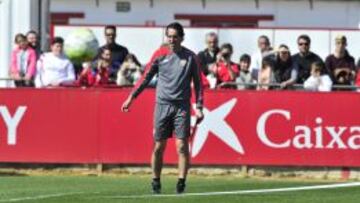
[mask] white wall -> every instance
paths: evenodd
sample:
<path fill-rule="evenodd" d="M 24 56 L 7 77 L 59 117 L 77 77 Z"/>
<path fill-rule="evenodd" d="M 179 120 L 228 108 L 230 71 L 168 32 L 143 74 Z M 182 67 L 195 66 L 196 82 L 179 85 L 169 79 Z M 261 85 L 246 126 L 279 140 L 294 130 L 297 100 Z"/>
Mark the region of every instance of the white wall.
<path fill-rule="evenodd" d="M 297 43 L 297 37 L 302 34 L 307 34 L 312 38 L 311 50 L 318 54 L 324 59 L 334 50 L 334 39 L 337 34 L 343 34 L 347 36 L 349 45 L 348 48 L 349 51 L 357 60 L 360 56 L 360 31 L 338 30 L 323 30 L 283 29 L 225 29 L 203 28 L 185 28 L 185 42 L 182 44 L 197 53 L 205 47 L 205 34 L 211 31 L 218 32 L 220 44 L 228 42 L 232 44 L 234 48 L 234 54 L 232 60 L 237 63 L 240 56 L 245 53 L 252 54 L 257 50 L 257 38 L 261 35 L 268 35 L 273 46 L 277 47 L 281 44 L 285 44 L 289 46 L 292 54 L 298 52 Z M 146 63 L 150 58 L 155 49 L 159 47 L 164 38 L 164 29 L 159 27 L 155 28 L 137 27 L 118 27 L 117 30 L 118 31 L 117 42 L 129 48 L 129 51 L 133 53 L 137 56 L 141 63 Z M 67 35 L 79 26 L 55 26 L 55 35 L 64 37 L 66 39 Z M 98 39 L 100 44 L 104 44 L 103 26 L 91 26 L 90 28 L 94 33 Z"/>
<path fill-rule="evenodd" d="M 282 27 L 315 27 L 338 28 L 359 28 L 360 18 L 360 1 L 321 0 L 323 1 L 314 0 L 313 9 L 310 8 L 309 0 L 261 0 L 257 9 L 254 0 L 206 0 L 206 7 L 203 8 L 201 0 L 154 0 L 154 6 L 150 7 L 150 0 L 128 0 L 131 4 L 131 11 L 128 13 L 119 13 L 115 11 L 115 3 L 119 0 L 101 0 L 98 8 L 95 0 L 51 0 L 51 12 L 85 12 L 85 19 L 78 19 L 74 18 L 69 21 L 73 24 L 106 24 L 129 25 L 144 25 L 146 21 L 155 21 L 157 25 L 165 25 L 174 20 L 174 14 L 208 14 L 231 15 L 274 15 L 274 21 L 261 21 L 259 26 Z M 189 24 L 186 20 L 185 25 Z"/>

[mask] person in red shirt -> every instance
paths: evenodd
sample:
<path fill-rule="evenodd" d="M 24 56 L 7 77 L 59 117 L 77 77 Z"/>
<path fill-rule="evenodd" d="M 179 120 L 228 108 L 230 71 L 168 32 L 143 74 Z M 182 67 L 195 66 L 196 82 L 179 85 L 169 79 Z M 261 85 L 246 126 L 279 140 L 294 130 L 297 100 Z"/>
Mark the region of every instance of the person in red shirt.
<path fill-rule="evenodd" d="M 214 76 L 215 76 L 216 80 L 216 86 L 220 88 L 236 88 L 236 85 L 230 84 L 230 85 L 225 83 L 230 82 L 235 82 L 236 79 L 239 74 L 239 68 L 237 64 L 231 61 L 231 57 L 233 52 L 233 48 L 231 44 L 227 43 L 226 43 L 221 46 L 219 54 L 217 56 L 217 60 L 215 64 L 211 67 L 211 71 Z"/>
<path fill-rule="evenodd" d="M 82 86 L 102 86 L 107 85 L 110 83 L 109 78 L 109 72 L 111 65 L 111 50 L 107 48 L 103 48 L 102 51 L 100 58 L 92 64 L 90 63 L 86 63 L 85 62 L 83 71 L 79 74 L 78 84 Z"/>

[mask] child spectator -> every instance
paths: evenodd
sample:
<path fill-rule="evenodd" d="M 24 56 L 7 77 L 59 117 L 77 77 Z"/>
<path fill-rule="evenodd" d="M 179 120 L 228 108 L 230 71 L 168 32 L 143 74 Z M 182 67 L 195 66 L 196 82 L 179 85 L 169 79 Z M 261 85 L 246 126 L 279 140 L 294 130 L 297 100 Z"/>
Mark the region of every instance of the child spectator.
<path fill-rule="evenodd" d="M 16 45 L 15 49 L 12 51 L 11 56 L 11 72 L 10 74 L 11 78 L 15 80 L 15 85 L 18 87 L 33 87 L 34 85 L 33 79 L 35 75 L 36 69 L 36 54 L 34 50 L 28 46 L 28 43 L 25 36 L 22 34 L 17 34 L 15 37 L 15 41 Z"/>
<path fill-rule="evenodd" d="M 135 84 L 140 78 L 142 73 L 141 66 L 141 65 L 134 54 L 128 54 L 125 58 L 125 59 L 119 70 L 117 74 L 117 82 L 116 80 L 117 85 L 122 86 L 130 86 L 135 85 Z"/>
<path fill-rule="evenodd" d="M 324 65 L 321 61 L 317 61 L 319 62 L 314 62 L 311 67 L 311 75 L 304 83 L 304 89 L 314 91 L 331 91 L 332 85 L 332 81 L 328 74 L 326 74 L 325 66 Z"/>
<path fill-rule="evenodd" d="M 89 63 L 84 63 L 84 68 L 80 74 L 78 80 L 78 84 L 82 86 L 102 86 L 110 84 L 109 77 L 109 73 L 111 66 L 111 50 L 105 47 L 101 50 L 100 57 L 93 64 Z"/>
<path fill-rule="evenodd" d="M 265 60 L 262 61 L 262 66 L 259 73 L 258 81 L 259 85 L 258 84 L 257 90 L 266 90 L 273 89 L 269 86 L 275 81 L 272 69 L 272 65 L 271 61 L 265 59 Z"/>
<path fill-rule="evenodd" d="M 252 77 L 252 75 L 250 71 L 249 70 L 251 63 L 251 57 L 247 54 L 243 54 L 240 58 L 240 63 L 239 61 L 240 69 L 240 73 L 238 77 L 236 78 L 237 88 L 239 90 L 250 89 L 254 89 L 254 86 L 250 85 L 253 84 L 255 82 Z"/>

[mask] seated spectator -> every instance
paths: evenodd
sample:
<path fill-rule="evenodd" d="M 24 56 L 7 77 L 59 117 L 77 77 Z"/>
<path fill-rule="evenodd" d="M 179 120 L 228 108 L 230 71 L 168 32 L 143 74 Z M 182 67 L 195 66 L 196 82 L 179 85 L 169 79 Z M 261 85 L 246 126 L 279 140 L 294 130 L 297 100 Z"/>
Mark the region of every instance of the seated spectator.
<path fill-rule="evenodd" d="M 233 51 L 232 45 L 228 43 L 221 45 L 220 51 L 217 56 L 217 58 L 216 62 L 211 68 L 211 72 L 213 76 L 216 80 L 216 85 L 217 87 L 226 88 L 236 88 L 236 85 L 228 85 L 225 83 L 230 82 L 235 82 L 236 79 L 239 74 L 239 70 L 238 65 L 232 62 L 231 58 Z"/>
<path fill-rule="evenodd" d="M 304 83 L 304 88 L 305 90 L 318 91 L 331 91 L 332 85 L 332 81 L 328 74 L 326 74 L 326 71 L 325 66 L 323 62 L 317 61 L 319 62 L 314 62 L 311 67 L 311 75 Z"/>
<path fill-rule="evenodd" d="M 34 85 L 33 79 L 35 75 L 36 71 L 36 54 L 34 50 L 28 46 L 28 43 L 25 36 L 22 34 L 17 34 L 15 37 L 15 41 L 16 45 L 15 49 L 12 51 L 11 56 L 11 63 L 10 74 L 11 78 L 15 80 L 15 83 L 16 87 L 33 87 Z"/>
<path fill-rule="evenodd" d="M 110 49 L 106 48 L 104 48 L 98 60 L 97 60 L 93 63 L 85 63 L 82 71 L 79 76 L 78 80 L 78 84 L 82 86 L 102 86 L 110 84 L 109 77 L 109 72 L 111 65 L 111 53 Z"/>
<path fill-rule="evenodd" d="M 288 88 L 296 82 L 297 78 L 298 72 L 297 68 L 293 62 L 291 56 L 290 51 L 287 45 L 282 44 L 279 47 L 277 54 L 273 63 L 273 68 L 272 68 L 274 76 L 275 82 L 280 84 L 280 89 L 284 89 Z"/>
<path fill-rule="evenodd" d="M 206 35 L 206 40 L 207 48 L 204 50 L 198 53 L 198 56 L 200 63 L 202 71 L 203 72 L 205 76 L 209 74 L 210 70 L 209 69 L 216 61 L 216 57 L 219 52 L 218 41 L 218 37 L 216 33 L 212 32 L 211 32 L 207 34 Z"/>
<path fill-rule="evenodd" d="M 31 31 L 27 32 L 26 37 L 30 47 L 35 50 L 37 58 L 38 60 L 39 58 L 42 53 L 42 52 L 39 41 L 39 36 L 37 32 L 33 30 L 29 30 Z"/>
<path fill-rule="evenodd" d="M 310 77 L 311 65 L 313 63 L 319 61 L 323 61 L 318 55 L 310 51 L 311 44 L 311 40 L 309 36 L 307 35 L 300 35 L 297 40 L 299 52 L 291 57 L 294 63 L 298 69 L 298 76 L 297 83 L 302 84 L 303 84 L 306 79 Z"/>
<path fill-rule="evenodd" d="M 117 85 L 122 86 L 130 86 L 135 85 L 136 82 L 141 78 L 142 72 L 141 65 L 134 54 L 128 54 L 125 58 L 125 59 L 119 70 L 117 74 L 117 79 L 116 81 Z"/>
<path fill-rule="evenodd" d="M 273 65 L 271 61 L 264 59 L 262 62 L 262 66 L 259 72 L 258 79 L 258 85 L 257 90 L 268 90 L 273 89 L 270 85 L 275 81 L 272 69 L 272 65 Z"/>
<path fill-rule="evenodd" d="M 355 76 L 355 59 L 350 55 L 346 49 L 347 44 L 347 40 L 345 36 L 343 35 L 338 35 L 335 40 L 335 50 L 334 54 L 329 55 L 326 59 L 326 67 L 332 80 L 334 84 L 343 85 L 351 85 Z"/>
<path fill-rule="evenodd" d="M 239 75 L 236 79 L 237 87 L 238 90 L 251 89 L 255 89 L 253 88 L 256 86 L 250 85 L 255 83 L 255 82 L 252 77 L 251 73 L 249 70 L 251 62 L 251 58 L 248 54 L 244 54 L 240 57 L 240 61 L 239 63 L 240 67 L 240 71 Z"/>
<path fill-rule="evenodd" d="M 36 87 L 55 87 L 63 85 L 72 85 L 75 80 L 75 74 L 73 65 L 69 59 L 65 56 L 63 52 L 63 48 L 64 40 L 60 37 L 55 37 L 51 44 L 51 52 L 45 53 L 41 55 L 38 61 L 37 66 L 37 72 L 35 82 Z"/>

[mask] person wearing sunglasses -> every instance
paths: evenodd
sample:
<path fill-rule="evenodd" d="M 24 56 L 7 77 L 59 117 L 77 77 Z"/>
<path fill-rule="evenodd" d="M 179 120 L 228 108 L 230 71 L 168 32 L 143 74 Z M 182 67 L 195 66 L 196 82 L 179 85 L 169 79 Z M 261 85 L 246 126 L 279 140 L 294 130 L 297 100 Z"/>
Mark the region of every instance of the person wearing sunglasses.
<path fill-rule="evenodd" d="M 311 44 L 311 40 L 309 36 L 307 35 L 300 35 L 297 40 L 298 47 L 299 51 L 298 53 L 292 56 L 292 58 L 294 65 L 298 67 L 298 76 L 297 83 L 302 84 L 303 84 L 306 79 L 309 78 L 311 70 L 311 64 L 318 61 L 323 62 L 323 60 L 316 54 L 310 51 Z"/>

